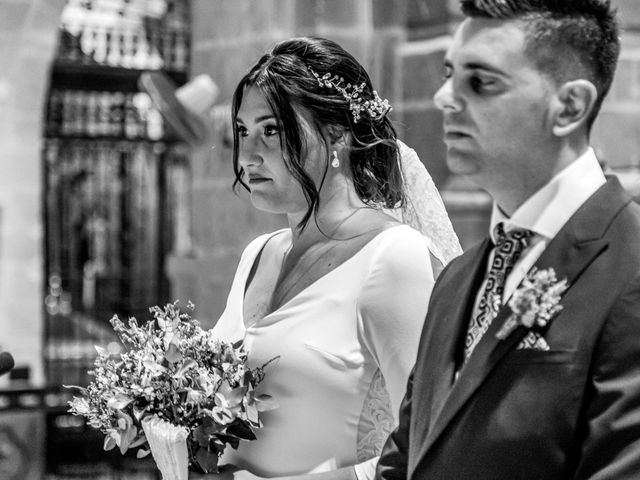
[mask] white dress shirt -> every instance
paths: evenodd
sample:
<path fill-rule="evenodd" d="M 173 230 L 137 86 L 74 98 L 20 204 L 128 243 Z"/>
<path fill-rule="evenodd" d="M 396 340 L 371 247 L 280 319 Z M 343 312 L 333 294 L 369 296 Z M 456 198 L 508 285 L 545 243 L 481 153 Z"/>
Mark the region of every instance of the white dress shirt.
<path fill-rule="evenodd" d="M 506 303 L 526 274 L 538 259 L 551 241 L 579 208 L 607 181 L 592 148 L 589 148 L 585 153 L 557 174 L 545 185 L 519 207 L 509 219 L 494 202 L 490 225 L 491 241 L 496 242 L 494 230 L 497 223 L 504 222 L 505 232 L 515 228 L 531 230 L 533 234 L 529 245 L 523 252 L 506 279 L 503 294 L 503 304 Z M 478 292 L 474 306 L 474 316 L 484 288 L 484 282 Z M 487 266 L 487 273 L 493 260 L 492 250 Z"/>

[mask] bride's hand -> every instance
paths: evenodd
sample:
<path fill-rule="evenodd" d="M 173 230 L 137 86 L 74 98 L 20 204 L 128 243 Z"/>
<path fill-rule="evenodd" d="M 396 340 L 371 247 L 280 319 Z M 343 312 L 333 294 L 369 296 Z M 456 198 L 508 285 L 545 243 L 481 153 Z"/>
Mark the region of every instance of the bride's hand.
<path fill-rule="evenodd" d="M 233 473 L 233 480 L 263 480 L 263 478 L 253 474 L 250 472 L 246 470 L 238 470 Z"/>
<path fill-rule="evenodd" d="M 190 472 L 189 476 L 189 480 L 262 480 L 262 477 L 259 477 L 246 470 L 242 470 L 232 465 L 224 465 L 217 474 L 212 473 L 210 474 L 201 474 L 193 472 Z"/>
<path fill-rule="evenodd" d="M 222 470 L 221 472 L 217 473 L 211 473 L 205 474 L 194 472 L 189 471 L 189 480 L 234 480 L 234 475 L 233 471 Z"/>

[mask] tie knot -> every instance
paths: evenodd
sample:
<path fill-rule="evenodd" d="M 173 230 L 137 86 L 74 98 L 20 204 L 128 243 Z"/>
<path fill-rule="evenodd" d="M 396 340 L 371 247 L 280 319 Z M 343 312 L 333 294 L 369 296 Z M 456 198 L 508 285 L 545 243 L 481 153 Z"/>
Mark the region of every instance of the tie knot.
<path fill-rule="evenodd" d="M 520 244 L 520 247 L 523 249 L 527 247 L 531 239 L 533 232 L 527 229 L 512 229 L 508 231 L 505 231 L 503 222 L 499 222 L 495 227 L 496 247 L 498 247 L 506 243 Z"/>

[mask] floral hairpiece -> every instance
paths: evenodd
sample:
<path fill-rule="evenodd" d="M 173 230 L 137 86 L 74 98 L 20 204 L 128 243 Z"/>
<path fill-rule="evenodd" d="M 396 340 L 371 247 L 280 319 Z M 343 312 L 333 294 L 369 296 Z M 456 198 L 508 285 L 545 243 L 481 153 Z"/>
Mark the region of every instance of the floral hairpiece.
<path fill-rule="evenodd" d="M 312 74 L 316 79 L 321 87 L 333 88 L 339 92 L 349 103 L 349 108 L 353 114 L 354 123 L 357 123 L 361 118 L 362 113 L 366 112 L 372 120 L 378 120 L 384 117 L 392 108 L 388 100 L 382 99 L 374 89 L 372 99 L 366 99 L 361 95 L 366 86 L 364 82 L 359 85 L 353 85 L 350 83 L 344 84 L 344 78 L 328 73 L 321 75 L 314 71 L 311 67 L 307 67 Z"/>

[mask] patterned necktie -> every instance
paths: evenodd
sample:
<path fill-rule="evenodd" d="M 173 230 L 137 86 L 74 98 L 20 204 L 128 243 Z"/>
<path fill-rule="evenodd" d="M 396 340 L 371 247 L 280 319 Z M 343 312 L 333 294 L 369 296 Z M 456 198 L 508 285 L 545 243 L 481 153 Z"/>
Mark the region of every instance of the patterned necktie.
<path fill-rule="evenodd" d="M 496 316 L 502 304 L 502 298 L 505 281 L 523 251 L 527 246 L 533 233 L 528 230 L 512 230 L 505 233 L 503 223 L 498 223 L 495 228 L 496 240 L 493 260 L 487 275 L 485 287 L 478 306 L 469 325 L 465 341 L 465 354 L 464 363 L 468 359 L 473 350 L 489 327 L 492 321 Z"/>

